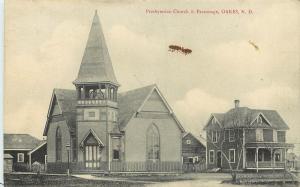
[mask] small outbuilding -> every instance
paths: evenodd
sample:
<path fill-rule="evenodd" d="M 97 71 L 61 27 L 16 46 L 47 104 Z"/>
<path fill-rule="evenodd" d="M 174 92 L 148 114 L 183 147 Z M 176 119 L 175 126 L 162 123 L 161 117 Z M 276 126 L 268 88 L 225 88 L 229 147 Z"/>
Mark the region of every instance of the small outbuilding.
<path fill-rule="evenodd" d="M 45 166 L 47 155 L 47 142 L 43 140 L 38 139 L 28 134 L 4 134 L 4 154 L 8 156 L 9 154 L 11 157 L 9 163 L 11 162 L 12 167 L 12 171 L 30 171 L 32 163 L 37 162 L 38 162 L 43 165 L 43 166 L 45 170 Z M 5 159 L 4 157 L 4 162 L 6 162 Z"/>
<path fill-rule="evenodd" d="M 184 134 L 182 140 L 182 159 L 184 171 L 189 172 L 195 172 L 200 170 L 204 170 L 206 166 L 205 167 L 206 159 L 206 149 L 205 145 L 203 145 L 199 139 L 195 137 L 192 133 L 187 132 L 187 133 Z"/>
<path fill-rule="evenodd" d="M 9 154 L 4 154 L 4 169 L 3 167 L 4 173 L 7 173 L 12 172 L 13 162 L 13 156 Z"/>

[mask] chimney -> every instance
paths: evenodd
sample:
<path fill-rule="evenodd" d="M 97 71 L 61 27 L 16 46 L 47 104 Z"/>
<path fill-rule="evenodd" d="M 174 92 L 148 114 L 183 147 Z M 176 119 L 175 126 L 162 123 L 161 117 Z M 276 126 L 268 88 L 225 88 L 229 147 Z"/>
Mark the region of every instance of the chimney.
<path fill-rule="evenodd" d="M 239 106 L 240 101 L 238 100 L 234 100 L 235 108 L 238 108 Z"/>

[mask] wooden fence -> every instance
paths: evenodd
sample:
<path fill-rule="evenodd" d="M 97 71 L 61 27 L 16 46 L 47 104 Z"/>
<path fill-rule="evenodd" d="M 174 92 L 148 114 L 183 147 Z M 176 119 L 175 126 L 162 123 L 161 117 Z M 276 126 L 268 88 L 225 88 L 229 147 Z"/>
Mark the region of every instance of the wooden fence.
<path fill-rule="evenodd" d="M 111 171 L 122 172 L 181 172 L 182 170 L 182 164 L 179 162 L 111 162 L 110 167 Z"/>
<path fill-rule="evenodd" d="M 183 173 L 184 172 L 202 172 L 206 171 L 206 164 L 205 162 L 203 163 L 184 163 L 182 166 Z"/>
<path fill-rule="evenodd" d="M 206 170 L 206 165 L 205 163 L 183 164 L 180 162 L 169 162 L 165 161 L 159 162 L 122 162 L 114 161 L 110 163 L 110 171 L 115 172 L 178 172 L 176 173 L 185 172 L 202 172 Z M 101 162 L 100 165 L 102 167 L 90 168 L 85 167 L 85 166 L 84 162 L 74 162 L 69 164 L 70 171 L 76 173 L 76 172 L 89 171 L 108 171 L 108 163 L 106 162 Z M 48 172 L 63 173 L 65 173 L 68 167 L 67 163 L 63 162 L 55 163 L 56 162 L 52 163 L 47 163 L 47 168 Z"/>

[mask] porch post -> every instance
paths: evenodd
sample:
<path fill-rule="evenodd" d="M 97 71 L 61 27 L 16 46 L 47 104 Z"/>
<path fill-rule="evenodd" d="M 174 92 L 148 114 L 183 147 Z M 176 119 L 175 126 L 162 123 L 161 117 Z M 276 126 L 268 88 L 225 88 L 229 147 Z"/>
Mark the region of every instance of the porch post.
<path fill-rule="evenodd" d="M 258 148 L 256 148 L 256 171 L 258 174 Z"/>
<path fill-rule="evenodd" d="M 29 154 L 29 166 L 31 172 L 31 154 Z"/>
<path fill-rule="evenodd" d="M 286 148 L 282 149 L 284 150 L 284 169 L 286 169 Z"/>
<path fill-rule="evenodd" d="M 243 127 L 243 148 L 242 146 L 243 152 L 243 169 L 247 168 L 246 167 L 246 155 L 245 140 L 245 130 Z"/>
<path fill-rule="evenodd" d="M 273 148 L 270 148 L 271 152 L 271 167 L 275 166 L 273 155 Z"/>

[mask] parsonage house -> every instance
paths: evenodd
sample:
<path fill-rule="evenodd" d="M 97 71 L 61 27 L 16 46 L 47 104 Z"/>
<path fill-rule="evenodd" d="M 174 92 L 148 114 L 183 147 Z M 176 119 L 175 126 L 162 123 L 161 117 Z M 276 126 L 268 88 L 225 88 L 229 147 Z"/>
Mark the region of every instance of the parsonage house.
<path fill-rule="evenodd" d="M 181 171 L 181 161 L 182 137 L 184 130 L 174 114 L 172 110 L 156 85 L 151 85 L 121 93 L 118 93 L 119 84 L 116 79 L 111 61 L 97 13 L 95 13 L 89 35 L 77 78 L 73 82 L 75 90 L 59 89 L 54 89 L 53 91 L 43 135 L 47 137 L 48 169 L 49 172 L 65 172 L 68 166 L 72 172 L 107 171 Z"/>
<path fill-rule="evenodd" d="M 276 110 L 269 110 L 251 109 L 247 107 L 239 107 L 239 100 L 235 100 L 235 107 L 224 113 L 212 113 L 204 129 L 206 131 L 207 147 L 206 153 L 207 155 L 207 169 L 220 168 L 223 170 L 253 170 L 257 172 L 260 170 L 275 170 L 285 169 L 286 165 L 286 158 L 287 150 L 293 148 L 293 144 L 286 143 L 286 132 L 289 128 Z"/>
<path fill-rule="evenodd" d="M 31 170 L 32 166 L 32 164 L 37 163 L 38 163 L 44 167 L 41 169 L 44 169 L 45 163 L 47 159 L 46 145 L 46 141 L 36 138 L 28 134 L 4 134 L 4 152 L 5 156 L 4 161 L 4 167 L 5 171 L 27 171 Z"/>

